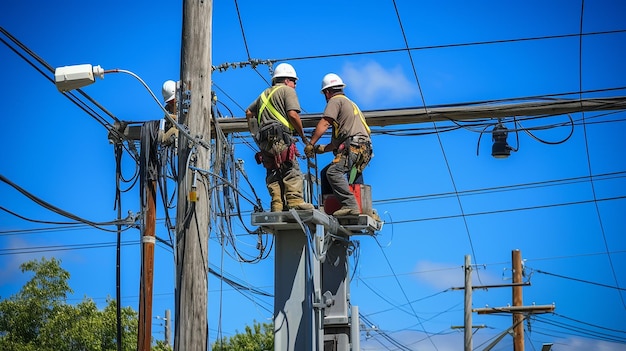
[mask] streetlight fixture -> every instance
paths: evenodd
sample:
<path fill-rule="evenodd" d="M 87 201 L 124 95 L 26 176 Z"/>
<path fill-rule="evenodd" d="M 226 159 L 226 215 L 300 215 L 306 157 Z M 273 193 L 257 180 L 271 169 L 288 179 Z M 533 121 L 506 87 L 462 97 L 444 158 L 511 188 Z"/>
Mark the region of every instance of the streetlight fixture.
<path fill-rule="evenodd" d="M 99 65 L 93 66 L 90 64 L 77 65 L 60 67 L 55 70 L 55 85 L 60 92 L 65 92 L 83 87 L 94 83 L 96 77 L 103 79 L 105 71 Z"/>
<path fill-rule="evenodd" d="M 499 120 L 497 125 L 495 125 L 492 131 L 492 138 L 493 142 L 492 149 L 492 156 L 495 158 L 509 158 L 512 147 L 508 145 L 507 140 L 508 134 L 508 130 Z"/>

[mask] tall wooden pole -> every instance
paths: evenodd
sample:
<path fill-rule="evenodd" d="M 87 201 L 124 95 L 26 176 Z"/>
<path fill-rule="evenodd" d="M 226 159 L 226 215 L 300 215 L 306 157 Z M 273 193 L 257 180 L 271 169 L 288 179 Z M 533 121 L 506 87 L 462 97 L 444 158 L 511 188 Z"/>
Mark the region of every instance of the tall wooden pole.
<path fill-rule="evenodd" d="M 154 264 L 154 248 L 156 239 L 155 235 L 156 223 L 156 181 L 148 181 L 144 187 L 146 203 L 145 213 L 145 217 L 143 221 L 142 246 L 142 258 L 140 284 L 138 326 L 137 350 L 142 351 L 150 351 L 151 347 L 152 306 L 153 290 Z"/>
<path fill-rule="evenodd" d="M 212 0 L 183 0 L 183 21 L 181 59 L 181 91 L 179 95 L 179 122 L 188 127 L 188 131 L 193 140 L 186 137 L 183 133 L 179 133 L 179 168 L 176 237 L 176 299 L 174 346 L 175 351 L 207 350 L 208 336 L 207 308 L 208 300 L 208 253 L 209 211 L 208 184 L 195 169 L 208 170 L 210 163 L 210 150 L 207 146 L 210 141 L 211 85 L 211 50 Z"/>
<path fill-rule="evenodd" d="M 513 305 L 514 307 L 523 306 L 522 289 L 522 265 L 521 252 L 518 250 L 512 250 L 512 257 L 513 281 L 514 284 L 512 293 Z M 513 325 L 515 326 L 513 330 L 513 340 L 514 338 L 513 347 L 514 345 L 513 351 L 524 351 L 524 327 L 522 321 L 524 317 L 523 313 L 519 312 L 515 312 L 512 314 L 513 318 Z"/>
<path fill-rule="evenodd" d="M 472 289 L 471 271 L 472 273 L 471 260 L 470 255 L 465 255 L 465 264 L 464 268 L 465 272 L 464 300 L 464 351 L 473 351 L 472 338 L 473 327 L 472 324 Z"/>

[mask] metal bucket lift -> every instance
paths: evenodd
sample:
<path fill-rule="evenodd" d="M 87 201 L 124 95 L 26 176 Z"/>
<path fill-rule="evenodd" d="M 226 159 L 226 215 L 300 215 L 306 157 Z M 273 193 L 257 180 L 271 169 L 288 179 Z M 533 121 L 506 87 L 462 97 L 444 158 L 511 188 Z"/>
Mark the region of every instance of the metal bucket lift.
<path fill-rule="evenodd" d="M 299 351 L 303 350 L 346 351 L 359 349 L 359 333 L 358 310 L 355 305 L 350 309 L 349 296 L 348 257 L 352 247 L 351 236 L 356 235 L 372 235 L 382 229 L 383 223 L 365 214 L 357 216 L 335 217 L 326 214 L 319 210 L 279 212 L 261 212 L 252 214 L 252 223 L 275 235 L 274 347 L 275 351 Z"/>

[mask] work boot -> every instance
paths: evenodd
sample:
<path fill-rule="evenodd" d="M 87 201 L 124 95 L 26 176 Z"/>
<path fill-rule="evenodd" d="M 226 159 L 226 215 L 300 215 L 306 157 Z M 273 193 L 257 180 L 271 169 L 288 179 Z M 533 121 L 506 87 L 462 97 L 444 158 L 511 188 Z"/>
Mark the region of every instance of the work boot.
<path fill-rule="evenodd" d="M 361 214 L 358 208 L 352 208 L 344 206 L 337 210 L 333 213 L 333 216 L 353 216 Z"/>
<path fill-rule="evenodd" d="M 294 204 L 288 204 L 288 206 L 290 209 L 303 210 L 313 210 L 314 208 L 315 207 L 311 204 L 303 201 L 302 202 Z"/>
<path fill-rule="evenodd" d="M 272 202 L 271 205 L 271 212 L 282 212 L 284 208 L 282 203 L 278 203 Z"/>
<path fill-rule="evenodd" d="M 303 178 L 301 174 L 298 169 L 293 169 L 283 178 L 283 182 L 285 190 L 285 196 L 288 209 L 305 210 L 310 210 L 315 209 L 313 205 L 304 201 L 303 194 Z"/>
<path fill-rule="evenodd" d="M 272 182 L 274 183 L 266 184 L 271 197 L 271 212 L 282 212 L 284 209 L 283 203 L 282 194 L 280 183 L 276 182 Z"/>

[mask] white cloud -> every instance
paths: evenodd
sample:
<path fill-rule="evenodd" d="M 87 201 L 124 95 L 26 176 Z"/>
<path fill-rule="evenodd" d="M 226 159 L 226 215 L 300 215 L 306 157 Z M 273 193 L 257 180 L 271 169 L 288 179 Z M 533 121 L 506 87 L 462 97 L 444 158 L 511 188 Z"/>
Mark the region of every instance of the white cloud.
<path fill-rule="evenodd" d="M 383 106 L 394 105 L 415 99 L 419 93 L 415 83 L 407 77 L 399 64 L 393 67 L 384 67 L 374 61 L 370 61 L 366 63 L 357 65 L 350 63 L 346 64 L 343 68 L 341 76 L 354 100 L 360 105 L 366 107 L 370 107 L 374 106 L 378 108 Z"/>

